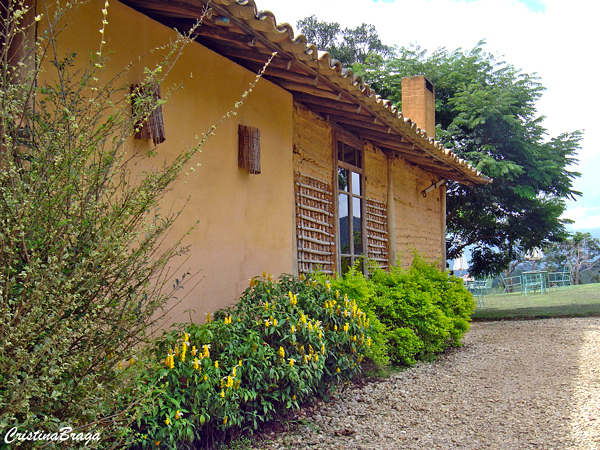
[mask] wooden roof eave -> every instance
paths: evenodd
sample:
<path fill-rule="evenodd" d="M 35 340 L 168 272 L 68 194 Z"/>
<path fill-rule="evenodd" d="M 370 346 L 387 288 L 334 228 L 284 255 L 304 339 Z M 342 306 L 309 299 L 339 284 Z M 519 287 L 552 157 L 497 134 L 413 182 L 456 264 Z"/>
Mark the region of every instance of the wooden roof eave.
<path fill-rule="evenodd" d="M 292 93 L 295 99 L 321 114 L 327 113 L 339 124 L 351 130 L 359 129 L 361 136 L 374 141 L 375 145 L 392 150 L 409 161 L 448 178 L 467 184 L 481 184 L 482 175 L 470 170 L 453 155 L 449 156 L 434 141 L 429 141 L 411 121 L 405 121 L 388 100 L 383 100 L 366 86 L 341 73 L 338 67 L 329 66 L 330 58 L 314 59 L 311 54 L 317 50 L 312 46 L 307 46 L 305 41 L 290 40 L 285 32 L 275 32 L 272 16 L 263 22 L 257 19 L 253 2 L 243 5 L 232 3 L 225 6 L 213 2 L 210 6 L 212 17 L 223 17 L 227 19 L 216 24 L 208 21 L 196 31 L 196 39 L 205 46 L 254 71 L 261 68 L 273 52 L 278 53 L 264 74 L 267 78 Z M 157 0 L 120 0 L 124 3 L 170 26 L 175 26 L 174 22 L 199 18 L 206 5 L 207 0 L 172 0 L 168 2 Z M 407 144 L 414 150 L 410 152 L 397 144 Z M 373 109 L 375 105 L 383 111 Z M 338 113 L 334 115 L 330 108 Z"/>

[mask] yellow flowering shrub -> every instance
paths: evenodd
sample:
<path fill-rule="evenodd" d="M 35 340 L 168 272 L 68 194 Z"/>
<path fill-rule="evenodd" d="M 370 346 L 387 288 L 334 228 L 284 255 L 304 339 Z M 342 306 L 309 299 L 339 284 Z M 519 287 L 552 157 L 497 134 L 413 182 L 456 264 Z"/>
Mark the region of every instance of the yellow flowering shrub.
<path fill-rule="evenodd" d="M 286 410 L 299 407 L 300 403 L 317 395 L 326 395 L 331 388 L 357 374 L 370 337 L 368 319 L 352 300 L 335 294 L 330 287 L 313 279 L 300 280 L 286 275 L 277 283 L 271 276 L 253 277 L 249 287 L 235 306 L 214 312 L 211 322 L 202 325 L 192 324 L 178 325 L 160 339 L 156 347 L 156 370 L 154 380 L 162 378 L 164 388 L 156 400 L 155 414 L 140 421 L 137 433 L 148 438 L 141 440 L 141 446 L 150 446 L 159 440 L 164 447 L 193 448 L 210 444 L 214 440 L 226 440 L 229 435 L 248 429 L 257 429 L 261 424 L 278 416 Z"/>

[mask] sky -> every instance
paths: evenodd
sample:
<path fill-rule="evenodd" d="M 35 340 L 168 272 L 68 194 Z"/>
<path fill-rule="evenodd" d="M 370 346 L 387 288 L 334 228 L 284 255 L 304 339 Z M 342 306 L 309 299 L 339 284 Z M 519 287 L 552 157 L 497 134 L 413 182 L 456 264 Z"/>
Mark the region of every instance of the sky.
<path fill-rule="evenodd" d="M 569 201 L 566 217 L 576 222 L 568 228 L 572 231 L 592 232 L 594 236 L 600 238 L 600 189 L 596 183 L 600 183 L 600 116 L 597 109 L 600 104 L 600 87 L 595 86 L 597 50 L 600 39 L 598 20 L 600 16 L 600 2 L 593 0 L 320 0 L 255 0 L 258 9 L 273 11 L 278 23 L 287 22 L 295 27 L 298 20 L 314 14 L 320 21 L 337 22 L 343 27 L 353 28 L 364 23 L 375 25 L 384 45 L 402 45 L 416 44 L 429 51 L 439 48 L 471 50 L 482 39 L 486 40 L 485 50 L 499 57 L 526 73 L 537 74 L 546 90 L 537 104 L 538 113 L 546 117 L 543 124 L 551 138 L 565 132 L 580 130 L 585 132 L 579 155 L 579 164 L 571 169 L 582 174 L 574 183 L 574 189 L 584 193 L 574 202 Z"/>

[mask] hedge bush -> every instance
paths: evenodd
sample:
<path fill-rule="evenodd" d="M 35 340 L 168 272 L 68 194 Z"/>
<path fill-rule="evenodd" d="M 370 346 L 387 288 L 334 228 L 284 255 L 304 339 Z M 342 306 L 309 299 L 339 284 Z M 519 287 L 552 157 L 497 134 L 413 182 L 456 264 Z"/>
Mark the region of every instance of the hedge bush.
<path fill-rule="evenodd" d="M 253 430 L 287 410 L 299 407 L 301 402 L 318 394 L 323 395 L 359 372 L 361 360 L 371 340 L 368 333 L 369 321 L 356 303 L 332 288 L 330 284 L 310 277 L 302 280 L 284 275 L 278 283 L 268 277 L 254 279 L 237 304 L 208 316 L 205 325 L 189 324 L 177 326 L 157 342 L 154 369 L 143 382 L 163 384 L 157 395 L 152 414 L 139 421 L 135 442 L 140 447 L 166 447 L 189 448 L 217 440 L 226 440 L 240 431 Z"/>
<path fill-rule="evenodd" d="M 474 302 L 472 296 L 465 288 L 461 280 L 455 277 L 449 277 L 446 272 L 441 271 L 432 263 L 426 263 L 415 253 L 412 265 L 406 270 L 397 265 L 391 268 L 389 272 L 374 266 L 370 266 L 370 276 L 368 280 L 360 271 L 353 269 L 333 282 L 335 287 L 353 297 L 373 323 L 372 335 L 373 344 L 366 354 L 375 362 L 382 365 L 388 362 L 401 365 L 412 365 L 419 359 L 431 359 L 437 353 L 450 346 L 459 345 L 461 338 L 469 328 L 470 315 L 474 309 Z"/>

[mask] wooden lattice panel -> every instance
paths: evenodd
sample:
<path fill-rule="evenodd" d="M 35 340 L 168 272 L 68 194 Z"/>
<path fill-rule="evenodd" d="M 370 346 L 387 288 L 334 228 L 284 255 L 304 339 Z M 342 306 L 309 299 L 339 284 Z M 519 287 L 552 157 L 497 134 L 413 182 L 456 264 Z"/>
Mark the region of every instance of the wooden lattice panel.
<path fill-rule="evenodd" d="M 367 238 L 367 248 L 368 258 L 377 262 L 383 268 L 387 268 L 389 260 L 388 257 L 388 243 L 387 220 L 387 210 L 385 202 L 368 199 L 366 201 L 366 216 Z"/>
<path fill-rule="evenodd" d="M 325 273 L 333 273 L 335 269 L 334 222 L 334 208 L 331 184 L 307 175 L 295 173 L 296 197 L 296 211 L 298 262 L 299 273 L 308 273 L 312 271 L 319 270 Z"/>

